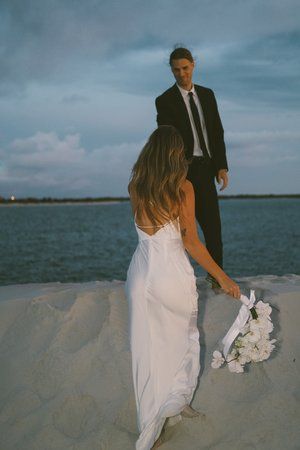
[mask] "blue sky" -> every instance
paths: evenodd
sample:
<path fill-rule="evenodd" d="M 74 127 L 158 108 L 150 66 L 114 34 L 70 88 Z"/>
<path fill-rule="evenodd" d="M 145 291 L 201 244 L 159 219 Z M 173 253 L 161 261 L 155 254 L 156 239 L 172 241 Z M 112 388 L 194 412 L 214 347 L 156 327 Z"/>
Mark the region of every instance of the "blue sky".
<path fill-rule="evenodd" d="M 182 1 L 93 0 L 77 1 L 2 0 L 0 8 L 0 195 L 7 196 L 86 196 L 127 195 L 127 185 L 133 163 L 148 136 L 156 126 L 155 98 L 175 82 L 168 65 L 168 55 L 177 43 L 190 48 L 196 59 L 194 82 L 214 89 L 225 132 L 230 180 L 229 186 L 223 193 L 300 193 L 299 153 L 300 55 L 299 2 L 295 0 L 208 1 L 190 0 L 187 9 Z"/>

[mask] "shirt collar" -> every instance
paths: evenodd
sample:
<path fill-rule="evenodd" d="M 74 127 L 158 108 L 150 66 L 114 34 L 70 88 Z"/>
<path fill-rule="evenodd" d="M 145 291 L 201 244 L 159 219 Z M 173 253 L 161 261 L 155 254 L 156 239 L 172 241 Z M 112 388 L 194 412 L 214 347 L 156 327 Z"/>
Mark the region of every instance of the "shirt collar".
<path fill-rule="evenodd" d="M 176 84 L 181 93 L 183 97 L 187 97 L 189 93 L 190 92 L 194 93 L 192 94 L 195 95 L 196 93 L 194 83 L 190 91 L 185 90 L 186 89 L 181 88 L 176 82 Z"/>

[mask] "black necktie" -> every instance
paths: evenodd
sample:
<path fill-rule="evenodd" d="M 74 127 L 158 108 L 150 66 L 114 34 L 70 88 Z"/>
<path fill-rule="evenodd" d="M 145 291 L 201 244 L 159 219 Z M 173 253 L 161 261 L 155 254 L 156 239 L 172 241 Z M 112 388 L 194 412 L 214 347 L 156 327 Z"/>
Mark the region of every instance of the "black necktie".
<path fill-rule="evenodd" d="M 200 118 L 198 110 L 196 105 L 194 101 L 193 94 L 192 92 L 189 92 L 189 97 L 190 105 L 194 121 L 198 135 L 199 139 L 200 146 L 203 153 L 204 157 L 209 158 L 210 158 L 205 142 L 202 130 Z"/>

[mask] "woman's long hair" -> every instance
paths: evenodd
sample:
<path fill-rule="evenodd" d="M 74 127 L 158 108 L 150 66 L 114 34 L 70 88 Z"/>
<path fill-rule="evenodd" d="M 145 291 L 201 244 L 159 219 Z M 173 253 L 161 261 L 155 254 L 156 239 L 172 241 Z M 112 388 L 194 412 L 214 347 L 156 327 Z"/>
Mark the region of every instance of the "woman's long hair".
<path fill-rule="evenodd" d="M 180 204 L 184 198 L 184 194 L 180 187 L 187 174 L 188 163 L 185 157 L 183 141 L 178 131 L 172 126 L 163 125 L 158 127 L 151 135 L 142 150 L 132 170 L 131 179 L 128 188 L 130 194 L 135 200 L 137 219 L 141 218 L 143 210 L 153 225 L 163 224 L 169 218 L 174 210 L 179 212 Z"/>

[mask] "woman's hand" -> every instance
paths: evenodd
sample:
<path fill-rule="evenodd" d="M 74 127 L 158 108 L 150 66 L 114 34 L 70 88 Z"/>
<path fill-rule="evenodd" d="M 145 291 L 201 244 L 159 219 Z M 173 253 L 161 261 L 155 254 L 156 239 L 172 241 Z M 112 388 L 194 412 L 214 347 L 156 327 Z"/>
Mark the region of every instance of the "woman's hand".
<path fill-rule="evenodd" d="M 225 274 L 223 277 L 218 280 L 219 284 L 220 284 L 221 288 L 226 294 L 230 295 L 239 300 L 241 295 L 239 286 L 230 278 Z"/>

